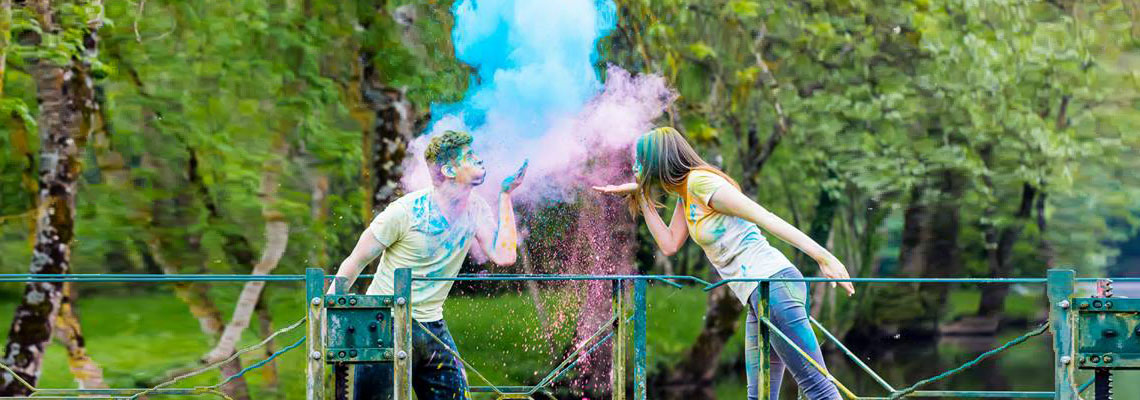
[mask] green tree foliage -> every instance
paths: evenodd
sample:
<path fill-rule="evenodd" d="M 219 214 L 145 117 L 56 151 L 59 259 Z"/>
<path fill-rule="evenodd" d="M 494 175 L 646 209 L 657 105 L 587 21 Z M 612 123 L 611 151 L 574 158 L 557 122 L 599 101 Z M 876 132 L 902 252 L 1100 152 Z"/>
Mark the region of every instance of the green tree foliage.
<path fill-rule="evenodd" d="M 961 198 L 964 231 L 982 222 L 1008 226 L 1024 183 L 1048 193 L 1046 220 L 1069 213 L 1058 209 L 1075 195 L 1094 205 L 1096 218 L 1056 222 L 1104 239 L 1106 219 L 1115 227 L 1132 225 L 1134 204 L 1114 196 L 1129 184 L 1121 173 L 1129 168 L 1123 155 L 1135 153 L 1135 139 L 1123 127 L 1136 117 L 1133 23 L 1119 10 L 1126 5 L 1079 2 L 1066 6 L 1032 1 L 991 1 L 793 2 L 774 4 L 749 1 L 692 2 L 664 1 L 622 1 L 625 20 L 611 52 L 617 62 L 666 76 L 682 95 L 674 118 L 714 157 L 722 155 L 726 168 L 740 175 L 751 161 L 737 155 L 780 134 L 777 105 L 791 126 L 761 175 L 742 177 L 759 181 L 755 195 L 766 205 L 804 228 L 810 223 L 819 188 L 841 201 L 844 211 L 835 222 L 849 225 L 835 232 L 833 247 L 843 249 L 855 270 L 873 274 L 874 258 L 857 257 L 853 250 L 870 238 L 860 236 L 869 220 L 882 229 L 881 218 L 862 213 L 866 204 L 894 209 L 925 199 L 911 198 L 912 190 L 931 181 L 933 172 L 948 171 L 960 174 L 966 188 Z M 1104 255 L 1111 242 L 1084 239 L 1057 249 L 1056 265 L 1088 264 L 1085 255 Z M 987 221 L 981 214 L 990 205 L 999 211 Z M 967 244 L 981 235 L 967 231 Z M 1027 272 L 1039 273 L 1043 264 Z"/>
<path fill-rule="evenodd" d="M 759 202 L 828 245 L 857 276 L 892 275 L 1039 276 L 1048 266 L 1071 266 L 1093 275 L 1114 261 L 1115 243 L 1133 237 L 1138 222 L 1137 183 L 1140 113 L 1140 31 L 1134 1 L 925 0 L 767 1 L 619 0 L 620 26 L 604 44 L 603 60 L 640 72 L 661 74 L 682 95 L 665 120 L 684 131 L 704 155 L 736 176 Z M 266 198 L 261 188 L 269 161 L 280 161 L 279 186 L 271 206 L 292 228 L 279 273 L 295 273 L 312 264 L 328 265 L 347 253 L 370 214 L 366 135 L 376 122 L 368 91 L 381 87 L 401 90 L 414 107 L 417 127 L 430 118 L 430 103 L 458 100 L 470 71 L 452 57 L 450 1 L 364 0 L 340 1 L 192 0 L 179 2 L 103 2 L 98 58 L 92 60 L 101 114 L 80 147 L 82 165 L 73 256 L 74 272 L 160 272 L 171 263 L 178 272 L 248 272 L 265 242 Z M 83 52 L 80 30 L 69 29 L 38 46 L 20 46 L 18 36 L 4 37 L 6 61 L 0 89 L 0 265 L 0 273 L 25 273 L 30 256 L 31 211 L 35 205 L 36 89 L 25 58 L 63 59 Z M 890 296 L 865 289 L 851 300 L 816 290 L 821 320 L 847 330 L 860 312 L 912 320 L 940 306 L 939 297 L 909 291 Z M 947 269 L 905 269 L 907 221 L 946 222 L 951 209 L 956 219 L 937 228 L 953 232 Z M 699 273 L 708 263 L 691 245 L 672 261 L 677 273 Z M 18 8 L 0 15 L 0 31 L 34 29 L 33 18 Z M 74 18 L 91 10 L 63 6 L 60 12 Z M 907 219 L 919 206 L 931 210 L 924 219 Z M 815 266 L 797 254 L 797 262 L 810 274 Z M 870 318 L 867 323 L 889 325 L 898 322 Z"/>
<path fill-rule="evenodd" d="M 365 221 L 358 211 L 365 194 L 361 184 L 361 124 L 372 121 L 353 119 L 353 102 L 359 102 L 359 80 L 363 67 L 375 68 L 386 85 L 407 89 L 408 96 L 426 112 L 431 101 L 447 101 L 462 93 L 465 74 L 448 52 L 450 17 L 447 4 L 396 4 L 383 1 L 327 2 L 299 1 L 267 3 L 261 1 L 106 3 L 99 61 L 107 76 L 99 82 L 104 124 L 84 149 L 84 181 L 78 207 L 76 263 L 79 272 L 157 272 L 145 241 L 147 228 L 158 233 L 165 259 L 176 260 L 183 272 L 204 271 L 218 272 L 247 271 L 262 242 L 263 215 L 259 187 L 266 160 L 285 158 L 276 207 L 294 227 L 282 272 L 297 272 L 318 260 L 310 260 L 316 247 L 329 248 L 334 259 L 346 253 Z M 28 138 L 27 152 L 35 154 L 34 125 L 29 136 L 16 135 L 8 122 L 0 135 L 5 150 L 0 158 L 3 186 L 0 216 L 18 215 L 31 209 L 31 192 L 21 184 L 22 173 L 34 161 L 23 158 L 11 141 Z M 4 114 L 27 117 L 34 124 L 34 86 L 15 57 L 8 58 Z M 3 223 L 4 249 L 12 250 L 0 265 L 5 273 L 25 270 L 28 252 L 21 218 L 11 218 Z M 121 158 L 129 180 L 125 187 L 108 182 L 96 153 L 106 150 Z M 314 210 L 312 177 L 322 175 L 329 178 L 324 210 Z M 385 49 L 364 60 L 358 59 L 360 47 Z M 411 14 L 410 26 L 399 25 L 394 17 L 401 12 Z M 280 155 L 273 146 L 276 140 L 285 140 L 288 150 Z M 363 18 L 375 20 L 368 30 L 359 30 Z"/>
<path fill-rule="evenodd" d="M 610 48 L 612 60 L 640 70 L 664 75 L 682 95 L 671 117 L 707 154 L 745 182 L 754 182 L 752 193 L 762 204 L 827 244 L 856 275 L 977 276 L 1040 276 L 1048 266 L 1075 266 L 1087 273 L 1098 273 L 1112 259 L 1115 243 L 1133 234 L 1136 220 L 1135 179 L 1128 174 L 1136 154 L 1135 136 L 1125 128 L 1137 117 L 1135 62 L 1137 44 L 1127 2 L 951 1 L 820 1 L 764 2 L 733 0 L 706 2 L 621 0 L 623 20 Z M 879 329 L 939 315 L 947 288 L 897 288 L 897 294 L 866 287 L 853 299 L 839 301 L 833 294 L 816 291 L 817 305 L 829 310 L 820 318 L 844 332 L 856 322 Z M 929 233 L 914 236 L 932 241 L 916 248 L 904 241 L 907 229 Z M 704 266 L 703 258 L 682 254 L 680 262 Z M 918 207 L 927 210 L 920 218 L 902 218 Z M 810 260 L 800 260 L 807 273 L 814 269 Z M 914 253 L 935 244 L 936 253 Z M 909 252 L 915 261 L 900 265 Z"/>

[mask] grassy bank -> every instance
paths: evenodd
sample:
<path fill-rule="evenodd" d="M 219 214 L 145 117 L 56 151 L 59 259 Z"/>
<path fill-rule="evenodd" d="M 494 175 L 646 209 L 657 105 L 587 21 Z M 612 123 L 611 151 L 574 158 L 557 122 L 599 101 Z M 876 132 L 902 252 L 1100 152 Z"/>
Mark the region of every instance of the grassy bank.
<path fill-rule="evenodd" d="M 203 334 L 182 303 L 169 293 L 156 292 L 131 296 L 100 296 L 81 299 L 79 310 L 89 353 L 103 367 L 106 380 L 111 387 L 136 387 L 170 369 L 191 364 L 209 350 L 213 342 Z M 555 330 L 553 347 L 540 327 L 534 305 L 528 296 L 510 293 L 493 297 L 467 296 L 449 299 L 445 312 L 448 323 L 465 358 L 496 384 L 518 384 L 534 381 L 546 375 L 557 361 L 549 353 L 569 344 L 570 329 Z M 674 361 L 699 332 L 705 297 L 700 290 L 680 290 L 664 287 L 652 287 L 649 299 L 649 348 L 653 363 Z M 293 351 L 278 358 L 277 366 L 280 377 L 280 393 L 269 392 L 264 374 L 259 370 L 247 375 L 255 398 L 303 398 L 305 360 L 301 351 Z M 300 286 L 272 283 L 268 298 L 273 317 L 273 329 L 280 329 L 303 317 Z M 67 367 L 66 352 L 61 346 L 53 344 L 46 353 L 40 387 L 63 388 L 75 386 Z M 213 299 L 227 311 L 231 308 L 240 286 L 225 283 L 212 290 Z M 544 301 L 550 314 L 573 318 L 577 313 L 576 304 L 565 304 L 552 293 Z M 185 386 L 214 384 L 223 377 L 212 371 L 185 381 Z M 303 328 L 281 336 L 276 344 L 279 349 L 303 336 Z M 243 337 L 241 347 L 258 343 L 256 320 Z M 10 300 L 0 307 L 0 321 L 9 321 L 15 305 Z M 264 358 L 265 354 L 257 350 L 242 357 L 243 366 Z M 473 384 L 482 384 L 472 375 Z"/>

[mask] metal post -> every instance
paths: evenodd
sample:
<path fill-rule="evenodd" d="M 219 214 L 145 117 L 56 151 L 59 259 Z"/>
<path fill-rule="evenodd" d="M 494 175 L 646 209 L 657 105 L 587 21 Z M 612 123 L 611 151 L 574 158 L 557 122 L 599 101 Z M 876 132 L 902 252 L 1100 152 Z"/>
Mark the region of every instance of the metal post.
<path fill-rule="evenodd" d="M 306 280 L 307 326 L 307 368 L 306 399 L 311 400 L 322 400 L 324 396 L 324 365 L 322 360 L 324 353 L 322 331 L 324 280 L 323 270 L 318 268 L 307 268 L 305 276 Z"/>
<path fill-rule="evenodd" d="M 760 400 L 770 400 L 770 395 L 771 389 L 769 388 L 771 380 L 770 361 L 771 344 L 770 343 L 770 329 L 766 324 L 758 323 L 759 334 L 758 340 L 759 360 L 758 364 L 759 372 L 757 375 L 757 395 Z M 770 281 L 761 281 L 757 289 L 759 292 L 757 315 L 761 318 L 769 318 L 769 301 Z"/>
<path fill-rule="evenodd" d="M 394 363 L 394 400 L 413 400 L 411 382 L 413 352 L 412 343 L 412 331 L 413 319 L 411 313 L 411 295 L 412 279 L 411 268 L 398 268 L 394 274 L 394 291 L 395 303 L 393 307 L 394 339 L 395 358 Z"/>
<path fill-rule="evenodd" d="M 1047 289 L 1050 305 L 1049 312 L 1050 328 L 1053 339 L 1053 347 L 1055 354 L 1055 400 L 1078 400 L 1079 398 L 1075 382 L 1075 367 L 1076 363 L 1073 358 L 1075 347 L 1073 331 L 1073 314 L 1070 307 L 1074 290 L 1075 270 L 1049 269 L 1047 276 Z"/>
<path fill-rule="evenodd" d="M 626 345 L 628 333 L 627 312 L 627 302 L 625 298 L 624 282 L 616 279 L 613 283 L 613 302 L 617 325 L 612 345 L 612 361 L 611 380 L 612 400 L 626 400 Z"/>
<path fill-rule="evenodd" d="M 1112 370 L 1105 368 L 1097 368 L 1094 372 L 1095 385 L 1094 400 L 1112 400 L 1113 388 L 1113 377 Z M 1095 297 L 1104 298 L 1110 298 L 1113 296 L 1112 281 L 1109 279 L 1101 279 L 1097 281 L 1096 288 L 1097 288 Z"/>
<path fill-rule="evenodd" d="M 647 350 L 646 346 L 647 330 L 647 281 L 642 279 L 634 281 L 634 400 L 647 400 Z"/>
<path fill-rule="evenodd" d="M 333 394 L 333 400 L 346 400 L 350 399 L 350 395 L 349 391 L 350 385 L 350 375 L 349 366 L 342 362 L 332 364 Z M 338 295 L 342 295 L 347 294 L 348 290 L 345 279 L 336 276 L 332 281 L 331 285 L 333 290 L 333 294 Z"/>

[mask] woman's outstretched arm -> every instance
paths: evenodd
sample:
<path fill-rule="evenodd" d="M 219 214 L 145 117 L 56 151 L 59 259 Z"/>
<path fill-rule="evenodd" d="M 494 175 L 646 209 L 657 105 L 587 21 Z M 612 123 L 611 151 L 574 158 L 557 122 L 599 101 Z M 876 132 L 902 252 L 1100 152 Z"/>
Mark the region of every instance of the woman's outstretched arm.
<path fill-rule="evenodd" d="M 834 279 L 849 279 L 850 277 L 845 267 L 833 254 L 801 231 L 778 216 L 770 212 L 731 185 L 725 185 L 716 191 L 709 200 L 710 207 L 719 212 L 743 218 L 756 224 L 765 230 L 794 246 L 808 255 L 820 264 L 821 273 L 824 277 Z M 837 284 L 847 291 L 849 295 L 854 294 L 854 285 L 850 282 L 841 282 Z M 837 286 L 833 282 L 832 287 Z"/>

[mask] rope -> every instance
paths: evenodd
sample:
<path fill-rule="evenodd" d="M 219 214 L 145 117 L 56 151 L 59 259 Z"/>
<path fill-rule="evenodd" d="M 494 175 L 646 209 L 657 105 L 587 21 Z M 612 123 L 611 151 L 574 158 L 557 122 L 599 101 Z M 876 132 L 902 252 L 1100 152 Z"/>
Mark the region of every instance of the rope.
<path fill-rule="evenodd" d="M 222 392 L 218 390 L 209 388 L 203 388 L 199 391 L 206 393 L 212 394 L 221 397 L 226 400 L 234 400 L 234 399 Z M 127 398 L 125 399 L 129 399 L 131 398 Z"/>
<path fill-rule="evenodd" d="M 292 344 L 276 352 L 264 359 L 243 369 L 236 374 L 228 377 L 220 383 L 208 387 L 215 389 L 243 376 L 247 372 L 260 367 L 271 361 L 282 354 L 298 347 L 305 342 L 306 338 L 302 337 Z"/>
<path fill-rule="evenodd" d="M 307 318 L 302 318 L 294 323 L 271 334 L 261 342 L 255 345 L 237 351 L 227 359 L 208 365 L 202 368 L 176 377 L 170 380 L 135 394 L 127 399 L 133 400 L 137 399 L 141 396 L 159 389 L 165 387 L 172 385 L 184 379 L 204 373 L 218 366 L 232 361 L 245 353 L 255 350 L 264 346 L 277 336 L 297 328 L 305 322 Z M 204 390 L 207 392 L 211 392 L 215 390 Z M 271 359 L 277 355 L 275 354 L 269 358 Z M 238 374 L 246 372 L 244 370 Z"/>
<path fill-rule="evenodd" d="M 999 347 L 982 354 L 976 358 L 958 367 L 935 376 L 921 381 L 911 386 L 892 393 L 889 398 L 892 399 L 898 399 L 914 392 L 920 387 L 949 377 L 968 368 L 972 367 L 987 358 L 1024 342 L 1030 338 L 1040 335 L 1050 328 L 1048 321 L 1039 327 L 1006 343 Z"/>
<path fill-rule="evenodd" d="M 422 329 L 433 339 L 444 347 L 448 352 L 465 366 L 473 372 L 489 386 L 495 393 L 501 397 L 505 394 L 488 379 L 466 361 L 453 349 L 445 343 L 433 333 L 421 322 L 417 320 L 416 322 L 419 326 Z M 412 357 L 409 353 L 408 357 Z"/>
<path fill-rule="evenodd" d="M 1090 379 L 1086 382 L 1080 386 L 1078 387 L 1077 391 L 1078 393 L 1082 393 L 1085 391 L 1094 384 L 1095 380 L 1095 377 Z"/>
<path fill-rule="evenodd" d="M 18 382 L 24 386 L 30 391 L 34 393 L 39 390 L 25 380 L 17 373 L 9 367 L 4 363 L 0 361 L 0 368 L 4 369 L 8 373 L 12 375 Z"/>

